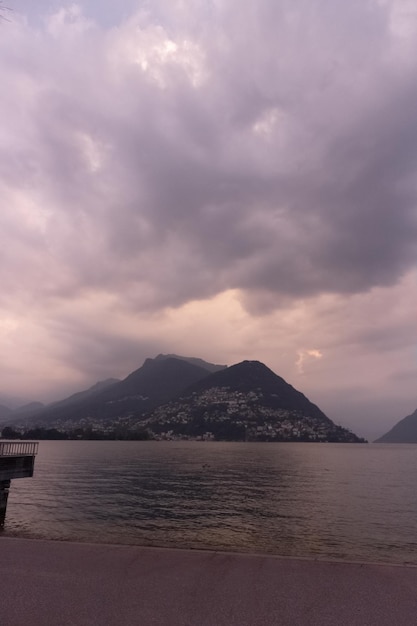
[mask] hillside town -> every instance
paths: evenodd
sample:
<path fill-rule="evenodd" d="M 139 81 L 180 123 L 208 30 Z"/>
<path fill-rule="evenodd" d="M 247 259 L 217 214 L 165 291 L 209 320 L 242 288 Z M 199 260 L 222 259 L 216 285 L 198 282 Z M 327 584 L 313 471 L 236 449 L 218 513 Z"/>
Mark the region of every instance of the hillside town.
<path fill-rule="evenodd" d="M 34 414 L 21 413 L 5 425 L 7 437 L 90 439 L 141 439 L 164 440 L 352 442 L 361 442 L 360 438 L 347 429 L 335 424 L 312 402 L 262 363 L 255 361 L 244 361 L 228 368 L 206 364 L 207 368 L 217 368 L 213 372 L 194 363 L 195 359 L 188 362 L 185 357 L 159 356 L 154 359 L 147 359 L 143 365 L 122 381 L 109 380 L 54 404 L 42 408 L 36 407 Z"/>
<path fill-rule="evenodd" d="M 143 423 L 155 439 L 170 440 L 192 439 L 196 440 L 235 439 L 247 441 L 339 441 L 349 442 L 358 440 L 355 435 L 328 420 L 305 414 L 297 410 L 270 407 L 271 400 L 278 399 L 276 394 L 266 398 L 260 389 L 248 392 L 234 391 L 224 387 L 213 387 L 199 394 L 194 393 L 189 397 L 158 407 Z"/>

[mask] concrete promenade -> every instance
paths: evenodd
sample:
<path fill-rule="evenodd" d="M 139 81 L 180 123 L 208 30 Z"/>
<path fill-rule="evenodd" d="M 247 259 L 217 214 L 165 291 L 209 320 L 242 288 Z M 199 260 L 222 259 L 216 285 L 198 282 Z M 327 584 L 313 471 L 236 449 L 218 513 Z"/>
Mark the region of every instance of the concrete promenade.
<path fill-rule="evenodd" d="M 82 544 L 0 537 L 1 584 L 0 589 L 0 626 L 159 626 L 414 626 L 417 622 L 417 568 L 327 562 L 209 552 Z"/>

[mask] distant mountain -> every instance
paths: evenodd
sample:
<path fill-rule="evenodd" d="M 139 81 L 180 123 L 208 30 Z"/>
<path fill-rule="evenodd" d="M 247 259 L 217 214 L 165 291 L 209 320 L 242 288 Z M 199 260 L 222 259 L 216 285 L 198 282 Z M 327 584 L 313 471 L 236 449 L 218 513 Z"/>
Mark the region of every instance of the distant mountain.
<path fill-rule="evenodd" d="M 49 405 L 48 406 L 48 410 L 71 406 L 75 405 L 85 400 L 89 400 L 104 390 L 117 383 L 121 381 L 118 380 L 120 379 L 110 378 L 103 381 L 99 381 L 89 388 L 85 390 L 75 393 L 68 397 L 60 401 L 55 402 Z"/>
<path fill-rule="evenodd" d="M 187 357 L 181 356 L 174 354 L 160 354 L 153 360 L 164 360 L 172 358 L 183 360 L 189 363 L 197 366 L 207 370 L 212 373 L 218 371 L 226 369 L 228 365 L 221 365 L 210 363 L 199 358 L 193 357 Z"/>
<path fill-rule="evenodd" d="M 411 415 L 407 416 L 395 424 L 393 428 L 378 439 L 377 439 L 375 443 L 417 443 L 417 409 Z"/>
<path fill-rule="evenodd" d="M 33 401 L 17 408 L 13 410 L 12 415 L 13 419 L 24 418 L 29 417 L 33 415 L 45 407 L 43 403 L 37 401 Z"/>
<path fill-rule="evenodd" d="M 7 406 L 0 404 L 0 420 L 5 420 L 9 417 L 12 412 L 12 409 L 11 409 Z"/>
<path fill-rule="evenodd" d="M 42 426 L 51 426 L 59 428 L 69 428 L 93 423 L 132 417 L 138 418 L 145 412 L 177 395 L 190 385 L 209 375 L 208 370 L 177 358 L 157 358 L 155 359 L 146 359 L 142 367 L 129 374 L 125 379 L 108 385 L 103 389 L 96 386 L 50 406 L 39 412 L 31 419 L 31 423 Z"/>
<path fill-rule="evenodd" d="M 13 410 L 27 403 L 28 402 L 27 398 L 12 396 L 8 394 L 0 393 L 0 404 L 12 410 Z"/>
<path fill-rule="evenodd" d="M 0 422 L 4 424 L 9 424 L 18 422 L 23 421 L 28 418 L 35 414 L 46 405 L 39 402 L 31 402 L 14 409 L 6 407 L 0 407 Z M 2 408 L 7 410 L 3 411 L 2 412 Z"/>
<path fill-rule="evenodd" d="M 257 361 L 246 361 L 214 373 L 191 386 L 178 398 L 156 408 L 141 422 L 158 438 L 191 438 L 200 437 L 206 439 L 276 441 L 316 441 L 357 442 L 361 441 L 356 435 L 332 422 L 317 406 L 313 404 L 302 394 L 263 364 Z"/>
<path fill-rule="evenodd" d="M 32 403 L 13 411 L 7 423 L 23 423 L 27 424 L 32 423 L 46 425 L 54 421 L 67 413 L 69 414 L 78 407 L 86 403 L 92 402 L 97 395 L 101 392 L 117 382 L 119 382 L 118 379 L 109 378 L 103 381 L 99 381 L 89 388 L 85 390 L 78 392 L 62 400 L 54 402 L 46 406 L 40 403 Z M 27 408 L 31 408 L 30 412 Z"/>

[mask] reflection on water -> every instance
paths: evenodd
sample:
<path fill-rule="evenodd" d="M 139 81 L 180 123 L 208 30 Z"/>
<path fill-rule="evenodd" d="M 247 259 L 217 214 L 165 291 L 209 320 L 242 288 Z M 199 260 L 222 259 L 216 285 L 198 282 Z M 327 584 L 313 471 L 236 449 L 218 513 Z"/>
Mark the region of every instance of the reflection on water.
<path fill-rule="evenodd" d="M 289 555 L 417 564 L 417 539 L 416 535 L 417 499 L 414 482 L 417 471 L 417 446 L 322 444 L 151 442 L 41 442 L 33 478 L 12 481 L 4 534 L 53 539 L 231 550 Z"/>

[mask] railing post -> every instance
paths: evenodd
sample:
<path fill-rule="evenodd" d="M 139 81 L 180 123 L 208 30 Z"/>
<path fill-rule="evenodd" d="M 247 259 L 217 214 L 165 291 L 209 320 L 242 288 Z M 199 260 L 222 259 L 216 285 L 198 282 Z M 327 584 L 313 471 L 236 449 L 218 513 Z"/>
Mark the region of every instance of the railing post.
<path fill-rule="evenodd" d="M 0 481 L 0 530 L 4 525 L 5 519 L 7 506 L 7 502 L 10 485 L 10 479 L 5 481 Z"/>

